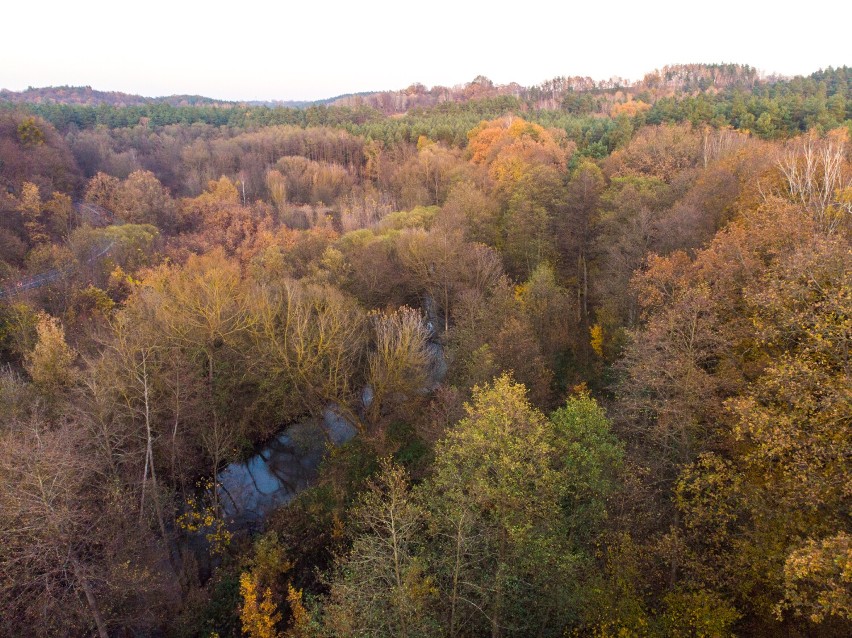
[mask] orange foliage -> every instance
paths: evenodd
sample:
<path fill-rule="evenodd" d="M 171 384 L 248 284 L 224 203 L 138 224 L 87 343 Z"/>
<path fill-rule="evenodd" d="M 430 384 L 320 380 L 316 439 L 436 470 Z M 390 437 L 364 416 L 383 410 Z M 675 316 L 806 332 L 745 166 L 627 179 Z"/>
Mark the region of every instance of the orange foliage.
<path fill-rule="evenodd" d="M 537 124 L 527 122 L 521 118 L 510 116 L 490 121 L 483 121 L 468 133 L 470 158 L 474 163 L 487 165 L 492 178 L 499 183 L 515 183 L 531 165 L 548 165 L 564 171 L 569 158 L 573 151 L 573 143 L 567 142 L 563 132 L 545 129 Z"/>
<path fill-rule="evenodd" d="M 633 117 L 640 113 L 647 111 L 651 108 L 651 105 L 640 100 L 631 100 L 623 103 L 618 103 L 613 105 L 610 114 L 613 117 L 617 117 L 621 115 L 625 115 L 628 117 Z"/>

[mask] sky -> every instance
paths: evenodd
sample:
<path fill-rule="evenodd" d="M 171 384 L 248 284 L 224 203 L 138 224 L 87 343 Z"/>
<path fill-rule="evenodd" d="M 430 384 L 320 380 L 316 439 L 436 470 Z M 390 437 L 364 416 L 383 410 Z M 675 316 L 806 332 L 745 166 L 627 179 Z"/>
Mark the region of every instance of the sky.
<path fill-rule="evenodd" d="M 633 81 L 666 64 L 728 62 L 748 64 L 767 74 L 804 75 L 829 66 L 852 65 L 852 49 L 846 33 L 852 18 L 852 3 L 843 1 L 767 2 L 718 0 L 706 3 L 661 0 L 584 2 L 529 0 L 515 3 L 445 0 L 423 2 L 248 0 L 225 3 L 191 0 L 148 0 L 138 3 L 96 0 L 14 0 L 3 8 L 4 32 L 0 42 L 0 89 L 21 90 L 31 86 L 87 85 L 100 90 L 155 96 L 190 93 L 226 100 L 314 100 L 352 92 L 402 89 L 412 84 L 455 86 L 482 74 L 499 85 L 515 81 L 527 87 L 558 76 L 589 76 L 597 80 L 618 76 Z"/>

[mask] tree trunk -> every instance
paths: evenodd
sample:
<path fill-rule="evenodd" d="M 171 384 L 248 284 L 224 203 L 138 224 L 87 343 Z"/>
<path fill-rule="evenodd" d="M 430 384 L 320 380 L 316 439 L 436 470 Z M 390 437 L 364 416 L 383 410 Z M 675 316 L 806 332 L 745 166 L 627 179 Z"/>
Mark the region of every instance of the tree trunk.
<path fill-rule="evenodd" d="M 109 638 L 105 622 L 100 613 L 95 596 L 87 579 L 84 574 L 81 566 L 75 556 L 71 555 L 71 563 L 74 574 L 83 591 L 97 628 L 99 638 Z"/>
<path fill-rule="evenodd" d="M 390 514 L 391 540 L 394 564 L 394 572 L 396 583 L 396 589 L 399 595 L 399 601 L 400 608 L 397 609 L 400 623 L 400 634 L 403 638 L 407 638 L 408 634 L 407 621 L 407 614 L 405 609 L 400 607 L 405 599 L 405 584 L 403 581 L 399 552 L 400 554 L 399 541 L 397 534 L 397 529 L 393 510 Z"/>
<path fill-rule="evenodd" d="M 458 597 L 458 588 L 460 572 L 462 539 L 463 533 L 464 512 L 457 523 L 456 536 L 455 559 L 453 573 L 452 590 L 450 603 L 450 627 L 449 634 L 450 638 L 455 638 L 456 634 L 456 612 Z"/>
<path fill-rule="evenodd" d="M 497 568 L 495 576 L 494 604 L 493 608 L 491 628 L 491 638 L 501 638 L 502 635 L 501 618 L 504 591 L 503 590 L 503 577 L 502 573 L 506 551 L 506 530 L 501 528 L 498 555 Z"/>

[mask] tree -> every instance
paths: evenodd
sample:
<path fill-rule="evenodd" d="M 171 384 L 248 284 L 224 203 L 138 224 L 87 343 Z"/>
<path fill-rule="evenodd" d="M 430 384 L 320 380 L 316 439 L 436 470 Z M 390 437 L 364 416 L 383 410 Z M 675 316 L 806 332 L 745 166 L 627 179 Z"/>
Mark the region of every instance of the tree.
<path fill-rule="evenodd" d="M 516 295 L 538 341 L 542 354 L 546 356 L 550 366 L 555 370 L 559 361 L 566 353 L 569 347 L 573 345 L 575 354 L 585 345 L 580 336 L 580 344 L 576 342 L 578 332 L 574 304 L 568 291 L 557 283 L 553 268 L 546 264 L 540 264 L 525 283 L 516 288 Z"/>
<path fill-rule="evenodd" d="M 455 227 L 460 227 L 464 230 L 465 236 L 469 241 L 479 242 L 492 246 L 497 245 L 499 233 L 498 223 L 500 210 L 498 202 L 487 194 L 472 181 L 460 181 L 451 188 L 442 208 L 441 216 L 447 220 L 448 225 Z"/>
<path fill-rule="evenodd" d="M 731 609 L 767 632 L 778 628 L 778 620 L 793 626 L 801 612 L 815 617 L 814 624 L 801 627 L 831 633 L 843 625 L 842 606 L 833 605 L 840 582 L 837 571 L 824 567 L 824 556 L 835 555 L 834 539 L 849 531 L 843 504 L 848 498 L 848 464 L 842 458 L 848 448 L 850 403 L 848 358 L 849 276 L 848 238 L 842 228 L 828 229 L 805 208 L 770 198 L 764 205 L 730 224 L 693 262 L 682 252 L 649 260 L 649 270 L 634 279 L 645 309 L 646 326 L 637 331 L 623 363 L 626 376 L 619 392 L 622 431 L 628 440 L 631 459 L 648 473 L 634 499 L 637 503 L 653 493 L 642 509 L 666 513 L 635 528 L 669 571 L 652 568 L 650 578 L 672 590 L 671 613 L 710 614 L 708 608 L 732 619 Z"/>
<path fill-rule="evenodd" d="M 676 125 L 663 125 L 643 128 L 632 138 L 626 147 L 613 153 L 607 161 L 606 166 L 608 174 L 615 176 L 639 175 L 653 177 L 667 183 L 671 183 L 681 171 L 697 166 L 702 156 L 702 138 L 688 123 Z"/>
<path fill-rule="evenodd" d="M 789 143 L 785 152 L 778 161 L 778 167 L 785 177 L 789 196 L 808 210 L 818 224 L 829 232 L 833 232 L 839 225 L 848 225 L 850 220 L 850 210 L 848 204 L 844 206 L 837 198 L 844 190 L 852 187 L 852 167 L 846 159 L 846 132 L 841 129 L 821 139 L 813 133 Z"/>
<path fill-rule="evenodd" d="M 196 439 L 202 442 L 212 466 L 214 481 L 221 463 L 232 450 L 240 425 L 248 430 L 253 407 L 253 386 L 248 381 L 248 363 L 251 359 L 251 330 L 257 319 L 250 310 L 250 292 L 243 283 L 238 266 L 219 249 L 201 257 L 191 257 L 184 267 L 162 266 L 148 275 L 127 305 L 133 310 L 128 327 L 141 334 L 142 350 L 154 348 L 164 369 L 158 380 L 167 388 L 158 403 L 160 409 L 171 411 L 172 428 L 177 428 L 182 421 L 187 422 Z M 190 362 L 189 371 L 183 362 Z M 192 405 L 197 411 L 188 411 Z"/>
<path fill-rule="evenodd" d="M 523 294 L 517 294 L 508 278 L 502 277 L 490 288 L 480 291 L 471 291 L 460 298 L 458 313 L 458 322 L 451 332 L 449 345 L 454 364 L 450 369 L 450 377 L 460 388 L 470 388 L 476 385 L 484 385 L 502 372 L 511 372 L 518 381 L 524 384 L 537 404 L 546 405 L 550 398 L 553 372 L 548 366 L 529 315 L 523 311 Z"/>
<path fill-rule="evenodd" d="M 397 395 L 408 396 L 421 392 L 427 385 L 430 360 L 427 344 L 429 333 L 419 312 L 407 307 L 403 307 L 392 313 L 373 313 L 370 318 L 373 331 L 374 350 L 368 354 L 368 363 L 367 380 L 373 392 L 373 399 L 368 409 L 372 422 L 376 422 L 383 408 Z"/>
<path fill-rule="evenodd" d="M 109 211 L 114 212 L 119 208 L 119 202 L 120 180 L 115 177 L 99 171 L 95 176 L 90 179 L 87 184 L 84 197 L 86 202 L 95 204 Z"/>
<path fill-rule="evenodd" d="M 428 232 L 420 229 L 403 232 L 396 241 L 399 260 L 412 280 L 414 293 L 427 296 L 426 304 L 435 304 L 436 310 L 443 316 L 444 332 L 449 329 L 458 299 L 465 293 L 482 294 L 495 283 L 502 270 L 497 254 L 494 250 L 481 244 L 470 244 L 464 241 L 459 230 L 440 225 Z"/>
<path fill-rule="evenodd" d="M 397 243 L 399 258 L 403 265 L 407 269 L 418 288 L 430 296 L 443 315 L 445 332 L 449 327 L 450 317 L 457 289 L 461 283 L 458 278 L 460 261 L 465 247 L 460 233 L 437 228 L 433 233 L 422 230 L 407 232 L 400 237 Z"/>
<path fill-rule="evenodd" d="M 267 586 L 261 593 L 257 575 L 252 572 L 243 572 L 240 577 L 240 591 L 243 601 L 240 613 L 240 618 L 242 625 L 242 633 L 250 638 L 277 638 L 281 635 L 275 628 L 281 619 L 281 613 L 277 611 L 276 607 L 272 599 L 271 589 Z"/>
<path fill-rule="evenodd" d="M 804 546 L 790 554 L 784 564 L 785 590 L 785 600 L 778 610 L 792 609 L 795 614 L 806 614 L 810 621 L 817 624 L 830 617 L 852 621 L 852 597 L 849 592 L 852 581 L 852 568 L 850 556 L 850 535 L 845 532 L 840 532 L 834 536 L 817 541 L 810 539 Z"/>
<path fill-rule="evenodd" d="M 153 493 L 151 498 L 162 538 L 165 543 L 169 543 L 162 506 L 162 495 L 157 477 L 157 464 L 154 453 L 154 447 L 158 418 L 157 401 L 154 388 L 157 369 L 158 347 L 149 340 L 144 330 L 133 330 L 126 322 L 128 315 L 122 315 L 114 325 L 115 340 L 112 345 L 123 381 L 123 399 L 133 421 L 140 421 L 144 430 L 145 452 L 144 469 L 140 484 L 140 520 L 144 518 L 145 500 L 149 477 Z"/>
<path fill-rule="evenodd" d="M 849 521 L 842 513 L 849 497 L 848 444 L 852 437 L 852 379 L 848 356 L 852 322 L 852 267 L 847 240 L 836 237 L 817 220 L 821 233 L 771 266 L 761 282 L 756 282 L 746 295 L 757 331 L 758 344 L 772 357 L 760 377 L 727 405 L 734 415 L 734 436 L 746 446 L 738 460 L 739 471 L 747 478 L 742 487 L 742 506 L 752 515 L 743 523 L 737 545 L 748 547 L 753 567 L 761 565 L 755 585 L 777 603 L 785 596 L 784 587 L 790 588 L 790 607 L 797 612 L 811 608 L 812 622 L 850 617 L 848 609 L 827 602 L 821 611 L 805 588 L 823 589 L 822 598 L 841 585 L 835 574 L 815 568 L 807 577 L 816 582 L 798 591 L 799 567 L 812 559 L 818 564 L 820 551 L 831 553 L 834 539 L 849 533 Z M 780 565 L 785 565 L 788 585 L 783 583 Z"/>
<path fill-rule="evenodd" d="M 100 286 L 106 287 L 112 272 L 118 267 L 127 272 L 134 272 L 151 264 L 159 235 L 157 228 L 149 224 L 140 225 L 132 224 L 106 226 L 105 228 L 94 228 L 87 226 L 78 227 L 71 234 L 68 243 L 77 263 L 75 270 L 82 276 Z"/>
<path fill-rule="evenodd" d="M 491 385 L 474 389 L 473 403 L 465 407 L 467 414 L 437 446 L 435 473 L 428 486 L 436 518 L 444 525 L 436 553 L 441 591 L 449 617 L 444 621 L 453 631 L 465 634 L 488 631 L 494 637 L 543 629 L 543 616 L 532 611 L 547 608 L 554 601 L 540 598 L 545 580 L 561 578 L 572 555 L 560 552 L 560 480 L 553 464 L 555 451 L 546 417 L 528 403 L 525 388 L 504 374 Z M 548 631 L 560 631 L 551 622 Z M 461 620 L 472 623 L 463 630 Z"/>
<path fill-rule="evenodd" d="M 110 210 L 124 221 L 136 224 L 153 224 L 163 231 L 168 232 L 175 230 L 179 225 L 176 216 L 176 206 L 170 195 L 151 171 L 134 171 L 121 184 L 116 195 L 115 208 Z"/>
<path fill-rule="evenodd" d="M 556 247 L 555 220 L 561 212 L 564 193 L 562 176 L 556 168 L 545 165 L 533 164 L 517 171 L 512 185 L 507 187 L 508 202 L 503 222 L 505 234 L 503 250 L 507 263 L 507 270 L 522 279 L 530 276 L 537 266 L 543 263 L 554 263 L 557 257 Z"/>
<path fill-rule="evenodd" d="M 431 579 L 425 572 L 419 549 L 425 521 L 423 509 L 412 498 L 405 470 L 383 459 L 379 476 L 369 483 L 352 516 L 354 536 L 351 551 L 339 560 L 324 618 L 325 626 L 336 635 L 355 635 L 416 637 L 430 635 L 435 631 L 428 605 L 436 592 Z"/>
<path fill-rule="evenodd" d="M 561 260 L 565 272 L 573 272 L 577 299 L 576 312 L 581 326 L 587 326 L 589 322 L 589 254 L 592 248 L 592 232 L 600 204 L 600 199 L 605 187 L 603 172 L 593 163 L 587 160 L 574 169 L 566 189 L 566 214 L 557 220 L 558 243 Z"/>
<path fill-rule="evenodd" d="M 665 308 L 651 317 L 647 325 L 632 335 L 631 342 L 618 366 L 625 374 L 619 383 L 620 405 L 623 417 L 630 425 L 623 435 L 653 468 L 663 490 L 670 489 L 681 467 L 694 461 L 698 454 L 713 444 L 725 389 L 722 379 L 713 372 L 720 352 L 725 346 L 724 332 L 712 310 L 713 301 L 707 288 L 698 284 L 680 290 Z M 671 260 L 680 263 L 678 254 Z"/>
<path fill-rule="evenodd" d="M 608 313 L 615 317 L 619 326 L 634 326 L 639 318 L 638 302 L 630 287 L 630 281 L 635 271 L 641 268 L 649 253 L 657 252 L 660 239 L 667 231 L 658 224 L 664 210 L 673 203 L 672 191 L 666 183 L 654 177 L 630 176 L 613 178 L 601 197 L 602 210 L 594 226 L 595 236 L 592 249 L 595 254 L 596 279 L 591 280 L 593 296 L 599 313 Z"/>
<path fill-rule="evenodd" d="M 22 186 L 19 208 L 24 221 L 23 223 L 30 245 L 35 245 L 45 243 L 50 239 L 48 235 L 42 219 L 42 215 L 43 205 L 39 191 L 38 186 L 29 182 L 25 182 Z"/>
<path fill-rule="evenodd" d="M 562 503 L 572 544 L 579 549 L 584 549 L 590 554 L 607 515 L 607 500 L 619 488 L 620 476 L 624 455 L 624 445 L 612 431 L 611 424 L 603 409 L 584 389 L 577 394 L 569 397 L 563 405 L 549 416 L 554 429 L 553 435 L 556 458 L 556 468 L 560 476 L 560 486 L 563 492 Z"/>
<path fill-rule="evenodd" d="M 120 624 L 143 632 L 153 630 L 159 614 L 167 613 L 170 582 L 157 566 L 165 558 L 133 519 L 132 508 L 120 483 L 103 480 L 83 430 L 68 418 L 53 426 L 37 409 L 19 418 L 6 418 L 0 431 L 0 536 L 0 610 L 4 633 L 45 635 L 73 633 L 88 634 L 95 630 L 101 638 L 107 638 L 111 628 Z"/>
<path fill-rule="evenodd" d="M 256 365 L 261 366 L 261 385 L 270 392 L 267 398 L 284 415 L 288 409 L 292 417 L 304 411 L 319 413 L 330 401 L 344 408 L 352 404 L 357 387 L 355 380 L 365 344 L 366 330 L 365 314 L 354 300 L 332 287 L 312 284 L 306 284 L 287 278 L 277 286 L 263 289 L 255 299 L 252 314 L 257 320 L 252 332 L 258 355 Z"/>
<path fill-rule="evenodd" d="M 564 170 L 568 158 L 573 150 L 571 143 L 566 142 L 563 133 L 554 129 L 546 130 L 538 124 L 527 122 L 521 118 L 510 116 L 495 120 L 482 122 L 468 133 L 468 152 L 473 163 L 488 165 L 490 174 L 500 187 L 511 185 L 527 167 L 538 165 L 551 167 Z"/>
<path fill-rule="evenodd" d="M 64 329 L 57 319 L 46 314 L 40 314 L 36 328 L 37 340 L 33 349 L 25 358 L 25 366 L 33 381 L 46 396 L 56 398 L 57 394 L 72 383 L 74 374 L 72 365 L 77 356 L 73 349 L 66 343 Z"/>
<path fill-rule="evenodd" d="M 3 190 L 9 189 L 13 192 L 20 193 L 23 182 L 35 183 L 43 193 L 49 193 L 54 191 L 71 192 L 78 186 L 81 177 L 73 156 L 63 136 L 44 119 L 30 115 L 26 110 L 4 109 L 4 113 L 0 115 L 0 155 L 4 159 L 0 169 L 0 182 Z"/>
<path fill-rule="evenodd" d="M 80 622 L 80 600 L 74 595 L 83 593 L 90 617 L 101 638 L 107 638 L 107 627 L 85 563 L 85 546 L 90 537 L 85 533 L 89 511 L 81 487 L 91 471 L 74 449 L 75 432 L 67 427 L 54 432 L 46 431 L 38 416 L 34 415 L 29 422 L 21 424 L 17 434 L 5 433 L 0 451 L 0 476 L 3 486 L 0 525 L 5 540 L 0 554 L 0 581 L 5 602 L 3 613 L 6 620 L 26 623 L 27 617 L 39 627 L 57 621 Z M 67 605 L 57 618 L 38 619 L 36 600 L 55 612 Z"/>

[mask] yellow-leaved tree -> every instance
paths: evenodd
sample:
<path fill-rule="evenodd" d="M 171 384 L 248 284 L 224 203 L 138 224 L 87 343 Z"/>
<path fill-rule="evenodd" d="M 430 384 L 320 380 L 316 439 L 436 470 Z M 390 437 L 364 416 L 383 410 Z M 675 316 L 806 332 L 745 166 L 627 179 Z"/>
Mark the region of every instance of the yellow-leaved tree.
<path fill-rule="evenodd" d="M 275 626 L 282 618 L 273 601 L 271 588 L 267 587 L 261 592 L 257 573 L 251 572 L 243 572 L 240 578 L 240 591 L 243 601 L 240 616 L 243 634 L 252 638 L 276 638 L 280 635 Z"/>
<path fill-rule="evenodd" d="M 76 357 L 76 353 L 66 342 L 64 329 L 57 319 L 45 313 L 39 315 L 37 327 L 37 339 L 35 347 L 25 358 L 25 367 L 35 384 L 46 394 L 51 395 L 60 389 L 71 384 L 73 372 L 71 367 Z"/>

